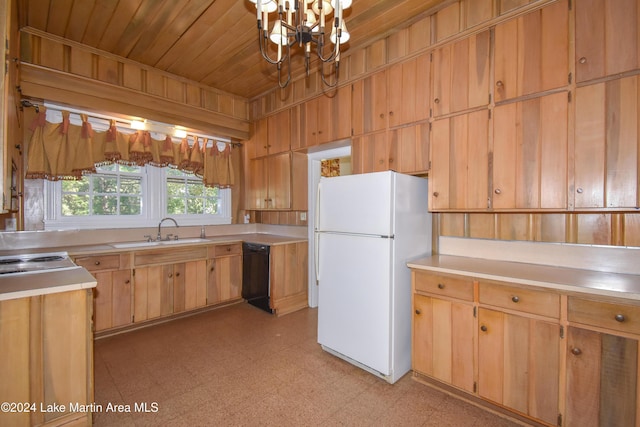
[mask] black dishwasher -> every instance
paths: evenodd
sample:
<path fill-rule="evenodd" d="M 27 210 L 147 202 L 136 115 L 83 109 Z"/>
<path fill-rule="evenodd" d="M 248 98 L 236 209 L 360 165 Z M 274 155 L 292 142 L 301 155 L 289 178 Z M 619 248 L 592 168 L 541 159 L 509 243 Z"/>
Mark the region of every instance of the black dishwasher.
<path fill-rule="evenodd" d="M 269 257 L 270 247 L 264 244 L 250 243 L 243 243 L 243 271 L 242 296 L 248 303 L 268 312 L 272 313 L 269 303 L 269 281 L 270 277 L 269 270 Z"/>

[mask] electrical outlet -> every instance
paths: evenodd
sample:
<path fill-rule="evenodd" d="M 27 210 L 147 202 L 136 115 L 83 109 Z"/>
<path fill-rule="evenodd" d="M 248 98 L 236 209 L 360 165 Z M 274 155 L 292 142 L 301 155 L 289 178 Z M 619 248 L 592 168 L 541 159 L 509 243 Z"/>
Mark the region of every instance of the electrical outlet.
<path fill-rule="evenodd" d="M 307 217 L 307 213 L 305 212 L 300 212 L 300 220 L 302 221 L 306 221 Z"/>

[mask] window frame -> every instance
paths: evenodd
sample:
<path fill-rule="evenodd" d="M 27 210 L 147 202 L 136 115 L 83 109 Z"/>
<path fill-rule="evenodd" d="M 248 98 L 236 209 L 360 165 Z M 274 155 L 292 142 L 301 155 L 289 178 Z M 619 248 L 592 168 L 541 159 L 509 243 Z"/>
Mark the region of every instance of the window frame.
<path fill-rule="evenodd" d="M 44 193 L 45 197 L 44 222 L 45 230 L 94 229 L 155 227 L 161 219 L 167 217 L 167 201 L 166 186 L 167 180 L 166 167 L 158 167 L 146 165 L 142 177 L 142 207 L 140 215 L 106 215 L 66 216 L 62 215 L 62 181 L 45 181 Z M 231 190 L 227 188 L 221 188 L 219 192 L 220 210 L 219 214 L 191 214 L 169 215 L 181 225 L 212 225 L 231 224 Z"/>

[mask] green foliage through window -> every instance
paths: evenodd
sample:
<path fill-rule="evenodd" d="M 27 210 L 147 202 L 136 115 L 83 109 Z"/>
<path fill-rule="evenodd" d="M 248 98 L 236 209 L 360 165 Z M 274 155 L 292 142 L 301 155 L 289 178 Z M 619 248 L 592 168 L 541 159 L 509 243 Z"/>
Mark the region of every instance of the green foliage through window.
<path fill-rule="evenodd" d="M 167 215 L 194 214 L 217 214 L 219 211 L 219 189 L 215 188 L 205 187 L 201 179 L 192 174 L 188 174 L 174 169 L 167 169 Z"/>
<path fill-rule="evenodd" d="M 143 169 L 139 167 L 114 164 L 97 168 L 97 173 L 89 176 L 84 176 L 80 181 L 62 181 L 62 216 L 68 216 L 119 215 L 141 215 L 142 209 L 143 189 L 142 185 L 143 177 Z"/>

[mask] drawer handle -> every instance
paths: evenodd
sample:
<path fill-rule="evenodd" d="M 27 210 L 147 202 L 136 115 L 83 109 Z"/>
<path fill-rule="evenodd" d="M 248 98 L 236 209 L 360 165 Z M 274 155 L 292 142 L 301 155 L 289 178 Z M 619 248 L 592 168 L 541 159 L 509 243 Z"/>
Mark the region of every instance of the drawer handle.
<path fill-rule="evenodd" d="M 571 349 L 571 353 L 576 356 L 578 356 L 582 354 L 582 352 L 579 348 L 575 347 Z"/>
<path fill-rule="evenodd" d="M 421 314 L 421 310 L 417 309 L 416 308 L 415 313 L 416 315 L 420 315 Z"/>
<path fill-rule="evenodd" d="M 437 287 L 442 290 L 443 288 L 444 290 L 445 285 L 441 283 L 438 283 Z"/>
<path fill-rule="evenodd" d="M 98 266 L 102 263 L 100 261 L 96 261 L 95 260 L 94 265 Z"/>
<path fill-rule="evenodd" d="M 517 296 L 513 296 L 511 300 L 515 303 L 518 303 L 519 301 L 519 297 Z"/>
<path fill-rule="evenodd" d="M 481 331 L 486 332 L 487 332 L 488 329 L 487 326 L 483 325 L 480 327 Z"/>
<path fill-rule="evenodd" d="M 621 323 L 625 321 L 626 319 L 626 317 L 622 314 L 617 314 L 616 316 L 615 314 L 615 319 L 617 322 L 621 322 Z"/>

